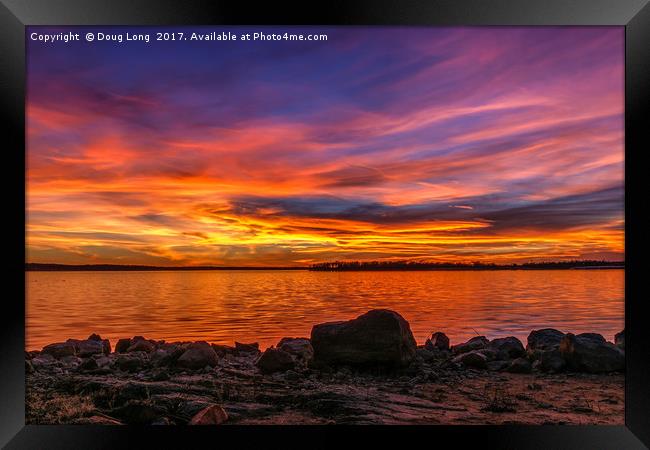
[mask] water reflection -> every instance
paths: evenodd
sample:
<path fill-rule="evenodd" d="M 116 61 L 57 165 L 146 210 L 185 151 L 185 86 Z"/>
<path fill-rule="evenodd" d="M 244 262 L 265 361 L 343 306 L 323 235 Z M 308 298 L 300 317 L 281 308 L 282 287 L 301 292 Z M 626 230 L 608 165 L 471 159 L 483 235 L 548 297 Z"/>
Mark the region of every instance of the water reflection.
<path fill-rule="evenodd" d="M 313 324 L 326 321 L 350 319 L 373 308 L 389 308 L 397 311 L 409 321 L 416 339 L 420 344 L 431 331 L 442 330 L 450 336 L 453 345 L 479 333 L 491 338 L 513 334 L 524 341 L 531 329 L 551 327 L 574 332 L 596 331 L 602 334 L 609 340 L 624 327 L 624 270 L 563 270 L 556 271 L 341 272 L 271 271 L 151 272 L 27 272 L 27 349 L 38 349 L 49 343 L 71 337 L 84 338 L 94 331 L 112 340 L 138 335 L 167 340 L 205 340 L 217 343 L 257 341 L 264 347 L 274 344 L 283 336 L 309 336 Z"/>

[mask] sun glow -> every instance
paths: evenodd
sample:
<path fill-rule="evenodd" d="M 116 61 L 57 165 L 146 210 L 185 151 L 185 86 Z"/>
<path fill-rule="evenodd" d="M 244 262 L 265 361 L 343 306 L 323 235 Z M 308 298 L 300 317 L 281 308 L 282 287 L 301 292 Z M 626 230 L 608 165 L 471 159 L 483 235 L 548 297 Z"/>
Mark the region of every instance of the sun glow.
<path fill-rule="evenodd" d="M 590 258 L 624 260 L 623 191 L 623 64 L 621 31 L 482 29 L 468 34 L 460 30 L 402 30 L 380 44 L 366 40 L 358 29 L 334 31 L 328 43 L 297 43 L 294 49 L 249 54 L 254 45 L 228 48 L 219 59 L 210 58 L 205 46 L 189 44 L 172 68 L 164 45 L 150 48 L 143 62 L 138 42 L 116 51 L 113 43 L 74 47 L 75 61 L 69 47 L 35 48 L 29 54 L 27 117 L 27 249 L 28 261 L 66 263 L 115 263 L 173 265 L 301 266 L 317 261 L 414 259 L 418 260 L 512 262 Z"/>

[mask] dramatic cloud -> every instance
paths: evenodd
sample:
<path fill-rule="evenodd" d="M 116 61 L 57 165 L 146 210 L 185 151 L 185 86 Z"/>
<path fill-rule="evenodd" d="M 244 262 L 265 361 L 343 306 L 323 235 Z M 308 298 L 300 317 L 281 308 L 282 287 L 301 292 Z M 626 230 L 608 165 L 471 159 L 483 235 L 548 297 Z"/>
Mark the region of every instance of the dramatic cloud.
<path fill-rule="evenodd" d="M 472 28 L 388 28 L 320 27 L 293 31 L 328 33 L 326 42 L 158 42 L 46 44 L 28 41 L 27 114 L 27 259 L 37 262 L 96 263 L 260 265 L 292 266 L 337 259 L 405 259 L 500 262 L 579 258 L 623 259 L 624 255 L 623 29 L 614 27 Z M 236 33 L 252 32 L 245 28 L 231 28 Z"/>

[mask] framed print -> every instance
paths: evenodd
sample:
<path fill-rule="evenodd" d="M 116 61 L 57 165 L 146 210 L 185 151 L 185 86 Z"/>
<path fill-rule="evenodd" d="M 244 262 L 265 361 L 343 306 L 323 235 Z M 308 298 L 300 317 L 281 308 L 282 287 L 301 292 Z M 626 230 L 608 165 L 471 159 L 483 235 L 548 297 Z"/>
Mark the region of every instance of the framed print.
<path fill-rule="evenodd" d="M 402 443 L 407 436 L 498 448 L 643 448 L 650 444 L 647 377 L 650 348 L 643 334 L 643 216 L 647 207 L 641 186 L 648 104 L 650 9 L 646 1 L 486 2 L 476 0 L 240 6 L 230 2 L 2 1 L 2 111 L 7 130 L 8 282 L 16 293 L 4 304 L 2 444 L 10 448 L 191 448 L 227 438 L 262 446 L 271 439 L 328 447 L 350 432 L 372 441 Z"/>

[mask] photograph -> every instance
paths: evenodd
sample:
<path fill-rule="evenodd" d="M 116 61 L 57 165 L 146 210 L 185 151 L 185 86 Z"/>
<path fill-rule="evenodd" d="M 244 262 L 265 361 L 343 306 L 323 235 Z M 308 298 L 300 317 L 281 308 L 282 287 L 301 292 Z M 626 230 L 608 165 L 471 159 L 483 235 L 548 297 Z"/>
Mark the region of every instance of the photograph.
<path fill-rule="evenodd" d="M 25 424 L 164 425 L 558 425 L 625 425 L 625 28 L 620 26 L 410 26 L 27 26 L 25 100 Z"/>

